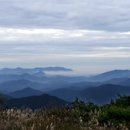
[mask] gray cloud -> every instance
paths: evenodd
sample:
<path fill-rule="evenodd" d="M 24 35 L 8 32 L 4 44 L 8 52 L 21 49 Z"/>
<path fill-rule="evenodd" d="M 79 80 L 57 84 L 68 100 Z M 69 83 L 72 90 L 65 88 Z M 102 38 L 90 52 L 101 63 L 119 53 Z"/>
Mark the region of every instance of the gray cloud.
<path fill-rule="evenodd" d="M 94 1 L 86 0 L 55 0 L 36 0 L 10 0 L 1 0 L 0 3 L 0 26 L 11 26 L 20 27 L 18 26 L 25 27 L 32 27 L 57 28 L 88 29 L 100 30 L 117 31 L 129 31 L 130 25 L 130 16 L 129 14 L 130 10 L 129 5 L 130 7 L 130 1 L 128 0 L 123 1 L 121 0 L 106 0 L 108 1 L 100 0 L 92 0 Z"/>
<path fill-rule="evenodd" d="M 10 67 L 21 66 L 25 67 L 48 66 L 64 66 L 76 69 L 77 73 L 97 72 L 102 71 L 113 69 L 121 69 L 119 68 L 129 69 L 130 60 L 130 14 L 129 16 L 130 8 L 130 1 L 128 0 L 123 1 L 121 0 L 79 0 L 0 0 L 0 63 L 0 67 Z"/>

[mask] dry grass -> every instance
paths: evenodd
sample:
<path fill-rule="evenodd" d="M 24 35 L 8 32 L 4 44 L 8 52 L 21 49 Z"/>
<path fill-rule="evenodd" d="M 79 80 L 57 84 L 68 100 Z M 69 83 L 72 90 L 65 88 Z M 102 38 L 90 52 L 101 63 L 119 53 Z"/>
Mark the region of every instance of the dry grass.
<path fill-rule="evenodd" d="M 44 110 L 37 111 L 33 111 L 30 109 L 22 109 L 24 110 L 16 109 L 8 109 L 0 110 L 0 130 L 119 130 L 128 130 L 125 126 L 121 125 L 116 127 L 111 125 L 105 124 L 101 127 L 98 121 L 98 118 L 100 114 L 100 112 L 95 110 L 94 112 L 89 112 L 85 119 L 83 119 L 84 114 L 82 116 L 78 114 L 78 113 L 75 109 L 71 109 L 61 108 L 63 109 Z M 88 117 L 88 121 L 87 119 Z"/>

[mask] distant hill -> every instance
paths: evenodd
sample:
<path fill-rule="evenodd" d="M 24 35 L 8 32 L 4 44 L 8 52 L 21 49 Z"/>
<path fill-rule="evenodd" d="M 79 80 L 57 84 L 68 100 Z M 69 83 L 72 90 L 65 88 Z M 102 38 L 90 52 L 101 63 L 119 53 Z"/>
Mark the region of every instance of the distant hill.
<path fill-rule="evenodd" d="M 13 80 L 1 83 L 0 84 L 0 91 L 3 93 L 8 93 L 16 91 L 29 87 L 36 89 L 36 88 L 39 89 L 41 88 L 42 90 L 44 86 L 42 85 L 44 84 L 28 81 L 30 80 L 26 80 L 22 79 L 24 80 Z"/>
<path fill-rule="evenodd" d="M 40 96 L 33 96 L 27 97 L 16 99 L 12 99 L 7 101 L 6 104 L 7 107 L 11 107 L 11 108 L 13 107 L 22 108 L 22 107 L 35 109 L 44 108 L 59 107 L 61 107 L 67 104 L 67 102 L 54 96 L 51 96 L 47 94 L 44 94 Z"/>
<path fill-rule="evenodd" d="M 6 101 L 12 99 L 12 97 L 8 95 L 4 94 L 0 92 L 0 97 L 4 99 Z"/>
<path fill-rule="evenodd" d="M 130 78 L 115 78 L 107 81 L 105 81 L 105 84 L 109 84 L 107 83 L 112 84 L 121 85 L 126 86 L 130 86 Z"/>
<path fill-rule="evenodd" d="M 37 72 L 31 75 L 33 75 L 39 77 L 45 77 L 45 73 L 42 71 L 38 71 L 40 72 Z"/>
<path fill-rule="evenodd" d="M 30 88 L 32 87 L 28 87 L 26 88 L 25 88 L 21 90 L 16 91 L 8 94 L 10 96 L 14 98 L 20 98 L 24 97 L 33 96 L 41 95 L 44 93 L 38 90 Z"/>
<path fill-rule="evenodd" d="M 81 81 L 83 82 L 77 82 L 70 84 L 72 85 L 68 87 L 74 90 L 81 90 L 86 88 L 95 87 L 102 85 L 102 82 L 96 82 L 84 81 L 85 82 Z"/>
<path fill-rule="evenodd" d="M 102 85 L 98 87 L 89 88 L 85 89 L 80 93 L 80 97 L 85 100 L 88 101 L 98 104 L 105 104 L 110 102 L 112 98 L 113 99 L 114 99 L 119 95 L 130 95 L 130 87 L 117 85 L 107 84 L 106 85 Z"/>
<path fill-rule="evenodd" d="M 96 81 L 105 81 L 110 80 L 114 78 L 127 78 L 125 77 L 130 78 L 130 70 L 114 70 L 112 71 L 107 72 L 94 76 L 89 78 L 89 80 Z"/>
<path fill-rule="evenodd" d="M 64 99 L 68 101 L 74 101 L 76 97 L 79 97 L 81 91 L 87 88 L 96 87 L 102 84 L 99 82 L 90 82 L 87 81 L 83 82 L 79 82 L 71 83 L 70 86 L 65 86 L 67 87 L 55 89 L 51 91 L 47 91 L 49 92 L 47 93 L 55 96 L 59 96 L 57 97 Z"/>
<path fill-rule="evenodd" d="M 24 79 L 29 80 L 35 82 L 43 82 L 48 79 L 46 76 L 39 77 L 38 74 L 39 73 L 31 74 L 33 75 L 26 73 L 20 75 L 16 74 L 0 74 L 0 83 L 13 80 L 20 80 Z"/>
<path fill-rule="evenodd" d="M 121 95 L 125 94 L 126 95 L 130 95 L 130 87 L 126 86 L 115 85 L 111 84 L 103 84 L 105 85 L 101 85 L 97 87 L 93 87 L 75 90 L 70 88 L 65 88 L 59 89 L 52 91 L 49 92 L 50 95 L 53 95 L 68 101 L 72 101 L 73 100 L 77 97 L 82 100 L 88 102 L 93 102 L 97 104 L 105 104 L 110 102 L 112 98 L 113 99 L 114 99 L 118 96 L 117 95 L 121 94 Z"/>
<path fill-rule="evenodd" d="M 78 96 L 79 94 L 79 90 L 75 90 L 70 88 L 59 88 L 61 89 L 57 89 L 49 92 L 47 93 L 54 96 L 56 96 L 67 101 L 73 101 L 77 98 L 75 97 L 80 97 Z"/>

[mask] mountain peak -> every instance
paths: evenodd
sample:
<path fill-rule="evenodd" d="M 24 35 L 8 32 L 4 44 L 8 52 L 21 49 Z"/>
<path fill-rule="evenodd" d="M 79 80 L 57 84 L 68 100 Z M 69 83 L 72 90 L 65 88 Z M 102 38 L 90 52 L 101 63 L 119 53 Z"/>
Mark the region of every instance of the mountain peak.
<path fill-rule="evenodd" d="M 30 87 L 27 87 L 20 90 L 16 91 L 15 91 L 9 94 L 11 97 L 18 98 L 31 96 L 38 95 L 40 95 L 44 93 L 39 90 L 34 89 Z"/>
<path fill-rule="evenodd" d="M 47 94 L 44 94 L 40 96 L 30 96 L 21 98 L 8 100 L 6 104 L 8 107 L 13 107 L 22 108 L 22 107 L 35 109 L 39 108 L 37 109 L 42 108 L 46 108 L 57 107 L 61 107 L 65 105 L 66 103 L 67 105 L 67 102 L 61 99 L 54 96 L 51 96 Z"/>
<path fill-rule="evenodd" d="M 130 76 L 130 70 L 114 70 L 106 72 L 105 72 L 95 76 L 91 77 L 90 80 L 99 81 L 103 81 L 110 80 L 116 78 L 127 78 L 125 77 L 129 78 Z"/>

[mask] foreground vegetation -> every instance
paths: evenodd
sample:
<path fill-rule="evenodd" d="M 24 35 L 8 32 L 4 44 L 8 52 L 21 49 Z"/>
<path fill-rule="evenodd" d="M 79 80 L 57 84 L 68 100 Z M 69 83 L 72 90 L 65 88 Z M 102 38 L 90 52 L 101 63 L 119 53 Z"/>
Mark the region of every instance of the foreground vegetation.
<path fill-rule="evenodd" d="M 90 103 L 85 104 L 84 102 L 78 100 L 78 99 L 70 105 L 63 108 L 57 108 L 40 110 L 36 110 L 34 111 L 30 109 L 14 109 L 16 108 L 11 109 L 1 108 L 0 113 L 0 130 L 129 130 L 130 128 L 130 97 L 128 96 L 124 96 L 122 97 L 118 97 L 120 98 L 115 101 L 111 101 L 111 103 L 107 105 L 101 106 L 100 107 Z M 2 100 L 1 103 L 3 103 Z"/>

